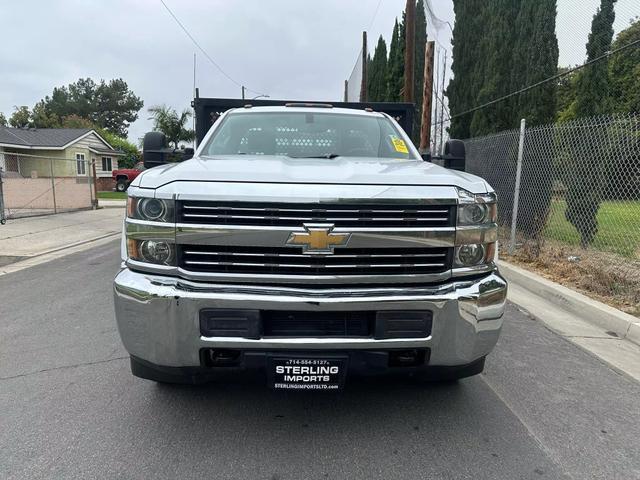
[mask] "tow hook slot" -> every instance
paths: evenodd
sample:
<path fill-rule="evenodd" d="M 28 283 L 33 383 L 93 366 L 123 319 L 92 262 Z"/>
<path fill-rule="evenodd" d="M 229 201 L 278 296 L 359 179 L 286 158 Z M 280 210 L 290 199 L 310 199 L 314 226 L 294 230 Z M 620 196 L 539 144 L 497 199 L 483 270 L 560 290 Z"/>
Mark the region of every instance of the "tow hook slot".
<path fill-rule="evenodd" d="M 234 366 L 240 364 L 241 353 L 239 350 L 223 349 L 209 349 L 206 353 L 205 358 L 207 366 L 213 367 L 217 367 Z"/>
<path fill-rule="evenodd" d="M 425 361 L 425 350 L 412 349 L 408 350 L 389 351 L 389 367 L 411 367 L 423 365 Z"/>

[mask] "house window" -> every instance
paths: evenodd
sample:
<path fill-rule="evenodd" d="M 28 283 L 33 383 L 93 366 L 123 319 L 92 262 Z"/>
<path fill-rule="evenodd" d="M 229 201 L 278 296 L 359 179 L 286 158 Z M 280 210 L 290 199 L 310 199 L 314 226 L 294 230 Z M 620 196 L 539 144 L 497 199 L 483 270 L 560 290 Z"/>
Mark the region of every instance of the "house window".
<path fill-rule="evenodd" d="M 76 153 L 76 165 L 77 175 L 82 175 L 82 176 L 86 175 L 86 168 L 85 155 L 82 153 Z"/>
<path fill-rule="evenodd" d="M 110 157 L 102 157 L 102 170 L 105 171 L 112 171 L 112 158 Z"/>

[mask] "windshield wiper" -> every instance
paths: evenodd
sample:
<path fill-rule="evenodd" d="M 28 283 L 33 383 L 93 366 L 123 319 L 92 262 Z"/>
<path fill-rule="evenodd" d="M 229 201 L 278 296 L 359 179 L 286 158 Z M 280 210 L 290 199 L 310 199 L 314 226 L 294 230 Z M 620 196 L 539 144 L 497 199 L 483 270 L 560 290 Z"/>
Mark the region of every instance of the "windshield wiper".
<path fill-rule="evenodd" d="M 333 159 L 341 156 L 338 154 L 333 153 L 329 153 L 329 154 L 320 155 L 304 156 L 294 156 L 288 155 L 289 158 L 304 159 L 322 158 L 323 159 Z"/>

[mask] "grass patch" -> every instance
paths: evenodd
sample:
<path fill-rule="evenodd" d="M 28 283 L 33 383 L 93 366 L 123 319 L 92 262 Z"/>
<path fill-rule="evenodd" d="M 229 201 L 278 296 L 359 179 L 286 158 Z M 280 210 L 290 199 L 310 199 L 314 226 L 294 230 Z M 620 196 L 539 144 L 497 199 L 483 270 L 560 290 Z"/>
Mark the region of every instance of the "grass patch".
<path fill-rule="evenodd" d="M 597 215 L 598 225 L 598 231 L 591 247 L 599 250 L 617 253 L 629 257 L 640 257 L 640 202 L 624 201 L 606 201 L 601 204 Z M 566 201 L 562 200 L 552 200 L 551 209 L 545 231 L 545 237 L 574 246 L 580 246 L 580 235 L 573 225 L 565 219 Z"/>
<path fill-rule="evenodd" d="M 99 192 L 97 193 L 98 199 L 120 200 L 126 200 L 127 196 L 127 192 L 118 192 L 102 191 L 104 192 Z"/>

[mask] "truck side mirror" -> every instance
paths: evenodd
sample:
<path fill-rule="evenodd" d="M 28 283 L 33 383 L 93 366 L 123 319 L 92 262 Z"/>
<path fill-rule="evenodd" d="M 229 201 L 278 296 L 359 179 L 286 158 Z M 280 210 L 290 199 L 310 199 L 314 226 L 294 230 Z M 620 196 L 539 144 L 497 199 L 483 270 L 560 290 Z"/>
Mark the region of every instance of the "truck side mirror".
<path fill-rule="evenodd" d="M 444 152 L 442 156 L 443 161 L 443 166 L 450 169 L 462 171 L 465 171 L 466 161 L 466 154 L 464 142 L 460 140 L 450 139 L 445 143 Z"/>
<path fill-rule="evenodd" d="M 143 142 L 143 160 L 145 168 L 150 168 L 168 163 L 180 162 L 193 157 L 194 152 L 194 148 L 187 148 L 183 150 L 175 150 L 167 146 L 166 136 L 160 132 L 149 132 L 145 134 Z"/>
<path fill-rule="evenodd" d="M 431 162 L 432 161 L 432 157 L 430 151 L 426 151 L 426 152 L 421 153 L 421 157 L 423 161 L 427 162 Z"/>
<path fill-rule="evenodd" d="M 167 149 L 167 145 L 166 136 L 160 132 L 149 132 L 145 134 L 143 141 L 143 162 L 145 168 L 150 168 L 167 163 L 165 156 L 165 152 Z"/>
<path fill-rule="evenodd" d="M 188 147 L 184 149 L 183 154 L 183 160 L 187 160 L 193 157 L 194 155 L 194 148 Z"/>

